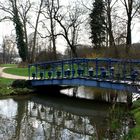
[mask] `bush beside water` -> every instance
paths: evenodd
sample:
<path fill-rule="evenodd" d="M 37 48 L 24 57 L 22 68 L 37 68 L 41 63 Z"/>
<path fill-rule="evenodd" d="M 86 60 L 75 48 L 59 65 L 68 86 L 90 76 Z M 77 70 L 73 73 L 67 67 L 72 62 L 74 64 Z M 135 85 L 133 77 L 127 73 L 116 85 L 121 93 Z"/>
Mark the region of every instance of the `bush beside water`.
<path fill-rule="evenodd" d="M 16 95 L 28 94 L 31 93 L 32 89 L 31 90 L 30 83 L 28 81 L 24 80 L 12 80 L 4 78 L 0 78 L 0 96 Z"/>

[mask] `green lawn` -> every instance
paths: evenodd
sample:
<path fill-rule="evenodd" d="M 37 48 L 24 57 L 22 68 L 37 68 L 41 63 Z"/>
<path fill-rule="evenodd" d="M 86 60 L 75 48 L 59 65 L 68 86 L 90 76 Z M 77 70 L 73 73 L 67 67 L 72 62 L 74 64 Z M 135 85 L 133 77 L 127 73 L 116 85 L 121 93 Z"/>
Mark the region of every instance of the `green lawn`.
<path fill-rule="evenodd" d="M 1 67 L 17 67 L 17 65 L 15 64 L 0 64 Z"/>
<path fill-rule="evenodd" d="M 0 77 L 0 85 L 9 85 L 13 83 L 11 82 L 15 81 L 13 79 L 9 79 Z"/>
<path fill-rule="evenodd" d="M 31 92 L 31 90 L 25 87 L 21 88 L 22 87 L 16 88 L 11 87 L 11 84 L 16 80 L 11 79 L 3 78 L 0 77 L 0 98 L 4 97 L 2 96 L 16 95 L 20 95 L 27 94 Z"/>
<path fill-rule="evenodd" d="M 130 133 L 131 133 L 132 137 L 133 140 L 138 140 L 140 137 L 140 100 L 135 101 L 133 104 L 133 106 L 132 115 L 133 113 L 136 121 L 136 126 L 132 129 Z"/>
<path fill-rule="evenodd" d="M 18 68 L 14 67 L 16 68 L 12 67 L 14 68 L 8 68 L 4 69 L 4 72 L 7 73 L 15 75 L 24 76 L 28 76 L 28 68 Z"/>

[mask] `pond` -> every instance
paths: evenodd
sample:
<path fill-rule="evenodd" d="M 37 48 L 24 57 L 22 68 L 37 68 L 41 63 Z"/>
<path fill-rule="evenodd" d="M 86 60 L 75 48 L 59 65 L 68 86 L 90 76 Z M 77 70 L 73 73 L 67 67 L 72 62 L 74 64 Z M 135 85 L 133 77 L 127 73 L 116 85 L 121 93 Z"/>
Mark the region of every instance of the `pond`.
<path fill-rule="evenodd" d="M 80 87 L 78 88 L 67 89 L 60 91 L 64 94 L 60 94 L 62 95 L 52 93 L 48 95 L 47 91 L 45 96 L 41 93 L 37 95 L 19 96 L 11 97 L 3 99 L 0 99 L 0 139 L 7 140 L 103 140 L 117 140 L 123 137 L 128 131 L 131 126 L 132 119 L 130 115 L 129 117 L 127 111 L 127 106 L 125 102 L 126 97 L 122 94 L 118 94 L 115 102 L 113 98 L 106 93 L 110 92 L 102 90 L 100 91 L 89 88 Z M 71 95 L 76 92 L 76 98 L 71 96 Z M 63 95 L 65 94 L 70 95 L 70 97 Z M 111 102 L 109 101 L 111 98 Z"/>

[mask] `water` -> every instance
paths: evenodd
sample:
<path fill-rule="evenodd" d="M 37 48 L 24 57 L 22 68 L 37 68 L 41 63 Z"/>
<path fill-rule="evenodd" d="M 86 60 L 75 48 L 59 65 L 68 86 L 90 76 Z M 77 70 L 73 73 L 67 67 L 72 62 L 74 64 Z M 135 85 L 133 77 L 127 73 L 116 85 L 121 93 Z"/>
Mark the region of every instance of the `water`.
<path fill-rule="evenodd" d="M 107 95 L 102 97 L 102 101 L 96 100 L 88 100 L 84 98 L 90 99 L 94 98 L 98 99 L 100 97 L 96 98 L 95 94 L 89 94 L 93 89 L 86 88 L 80 87 L 76 92 L 76 96 L 80 97 L 80 93 L 82 93 L 82 98 L 75 98 L 63 96 L 54 95 L 42 96 L 30 95 L 32 96 L 19 96 L 10 98 L 2 99 L 0 101 L 0 140 L 117 140 L 121 138 L 126 134 L 127 134 L 130 126 L 131 118 L 127 114 L 126 109 L 126 105 L 123 103 L 109 103 L 104 100 L 109 100 Z M 75 89 L 68 89 L 61 92 L 67 94 L 72 95 L 73 92 L 75 92 Z M 120 96 L 117 100 L 118 101 L 120 100 Z M 121 97 L 124 99 L 124 96 Z"/>

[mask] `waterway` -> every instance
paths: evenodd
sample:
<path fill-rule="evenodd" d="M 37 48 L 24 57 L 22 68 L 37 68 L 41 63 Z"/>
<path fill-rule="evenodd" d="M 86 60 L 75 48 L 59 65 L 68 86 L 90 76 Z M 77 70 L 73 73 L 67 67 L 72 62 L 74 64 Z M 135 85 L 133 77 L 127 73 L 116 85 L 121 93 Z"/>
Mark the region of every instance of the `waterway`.
<path fill-rule="evenodd" d="M 131 125 L 132 118 L 127 113 L 128 110 L 126 102 L 126 94 L 119 92 L 107 90 L 108 91 L 81 87 L 77 88 L 66 89 L 61 91 L 61 96 L 59 92 L 55 93 L 50 93 L 49 96 L 46 90 L 46 96 L 45 93 L 40 93 L 37 95 L 19 96 L 4 98 L 0 98 L 0 140 L 118 140 L 122 138 L 128 131 L 132 126 Z M 68 97 L 64 95 L 70 95 Z"/>

